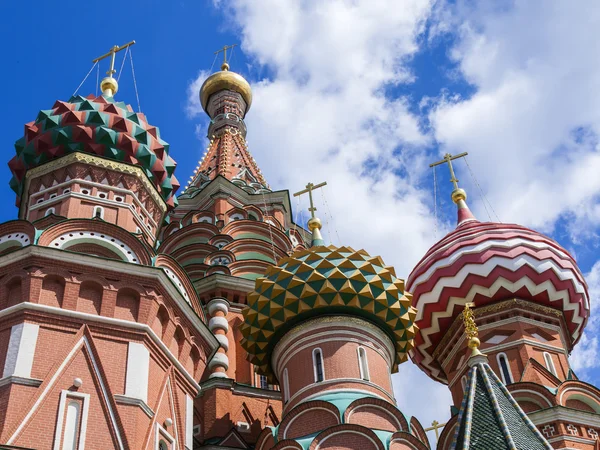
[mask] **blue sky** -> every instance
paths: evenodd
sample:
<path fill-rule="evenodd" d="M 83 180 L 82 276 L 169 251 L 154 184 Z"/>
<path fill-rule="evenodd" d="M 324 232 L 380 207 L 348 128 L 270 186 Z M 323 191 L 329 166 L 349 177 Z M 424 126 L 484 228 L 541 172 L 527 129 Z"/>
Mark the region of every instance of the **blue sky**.
<path fill-rule="evenodd" d="M 253 86 L 254 102 L 247 118 L 249 148 L 273 188 L 299 190 L 309 181 L 329 181 L 324 191 L 332 215 L 322 203 L 319 211 L 326 224 L 325 237 L 379 254 L 404 278 L 430 245 L 452 228 L 455 217 L 447 168 L 438 168 L 438 206 L 434 206 L 432 171 L 427 166 L 446 152 L 469 152 L 468 163 L 495 212 L 503 221 L 520 223 L 551 235 L 576 256 L 583 272 L 587 274 L 593 303 L 600 289 L 598 230 L 600 226 L 600 155 L 597 147 L 600 128 L 600 62 L 588 51 L 596 45 L 600 11 L 591 0 L 579 2 L 576 7 L 559 0 L 517 0 L 498 2 L 407 0 L 368 0 L 233 0 L 162 2 L 156 0 L 121 2 L 108 12 L 105 4 L 92 7 L 70 0 L 57 3 L 37 3 L 35 9 L 25 2 L 3 2 L 0 6 L 5 63 L 1 143 L 6 163 L 13 156 L 13 142 L 22 135 L 23 124 L 34 119 L 39 110 L 50 108 L 56 99 L 67 100 L 90 69 L 92 60 L 114 45 L 137 40 L 132 50 L 142 110 L 167 140 L 178 163 L 177 176 L 184 185 L 205 148 L 206 121 L 197 101 L 198 89 L 214 62 L 214 51 L 225 44 L 238 43 L 231 68 L 245 75 Z M 394 379 L 401 408 L 428 423 L 448 417 L 446 388 L 429 381 L 409 362 Z M 597 331 L 600 325 L 594 317 L 572 360 L 578 374 L 588 381 L 599 382 Z M 459 180 L 469 193 L 471 208 L 481 220 L 489 219 L 481 194 L 464 161 L 455 163 Z M 14 197 L 8 186 L 9 170 L 2 164 L 0 221 L 15 218 Z M 118 99 L 137 105 L 128 61 L 121 77 Z M 95 71 L 79 91 L 83 95 L 96 92 Z M 108 69 L 104 61 L 100 76 Z"/>

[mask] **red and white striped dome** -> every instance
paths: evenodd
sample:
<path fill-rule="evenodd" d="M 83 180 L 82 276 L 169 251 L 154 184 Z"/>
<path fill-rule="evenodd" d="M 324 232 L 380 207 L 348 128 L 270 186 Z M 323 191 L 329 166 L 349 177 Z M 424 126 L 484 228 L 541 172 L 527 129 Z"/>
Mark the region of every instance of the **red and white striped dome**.
<path fill-rule="evenodd" d="M 408 277 L 406 289 L 413 294 L 412 305 L 418 309 L 416 324 L 420 330 L 415 339 L 415 346 L 410 355 L 413 361 L 434 379 L 445 382 L 445 375 L 432 355 L 449 326 L 462 311 L 465 303 L 474 302 L 479 306 L 512 298 L 518 298 L 546 305 L 562 311 L 571 336 L 571 345 L 577 342 L 583 331 L 589 315 L 589 302 L 586 282 L 574 259 L 555 241 L 537 232 L 518 225 L 476 221 L 465 204 L 459 204 L 459 226 L 430 249 Z"/>

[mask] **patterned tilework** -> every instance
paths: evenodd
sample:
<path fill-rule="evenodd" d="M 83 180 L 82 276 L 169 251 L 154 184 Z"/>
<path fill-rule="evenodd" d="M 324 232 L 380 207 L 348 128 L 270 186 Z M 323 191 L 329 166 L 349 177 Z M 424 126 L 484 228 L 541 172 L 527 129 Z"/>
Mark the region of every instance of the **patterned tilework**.
<path fill-rule="evenodd" d="M 488 365 L 479 363 L 470 368 L 467 387 L 459 413 L 458 424 L 452 446 L 452 450 L 487 450 L 491 449 L 548 450 L 553 449 L 533 424 Z"/>
<path fill-rule="evenodd" d="M 27 170 L 67 154 L 77 152 L 88 153 L 141 167 L 169 207 L 174 207 L 178 204 L 174 195 L 180 185 L 174 175 L 176 163 L 169 155 L 169 144 L 162 140 L 158 128 L 149 125 L 143 113 L 135 113 L 129 105 L 103 96 L 95 97 L 91 95 L 86 98 L 81 96 L 74 96 L 67 102 L 57 101 L 52 109 L 40 111 L 35 121 L 25 124 L 25 135 L 15 143 L 16 155 L 8 164 L 13 176 L 9 184 L 20 198 Z"/>
<path fill-rule="evenodd" d="M 248 351 L 250 361 L 257 366 L 259 373 L 272 377 L 270 365 L 270 352 L 280 337 L 295 324 L 314 316 L 333 313 L 359 316 L 379 325 L 392 339 L 396 348 L 395 368 L 407 359 L 407 353 L 412 347 L 412 341 L 417 329 L 414 323 L 416 311 L 410 304 L 411 295 L 404 291 L 404 280 L 397 279 L 393 268 L 385 266 L 380 257 L 372 257 L 363 250 L 356 251 L 349 247 L 318 246 L 294 253 L 291 257 L 280 260 L 278 265 L 270 267 L 264 276 L 256 280 L 255 291 L 248 296 L 248 306 L 244 311 L 244 322 L 241 327 L 243 348 Z"/>

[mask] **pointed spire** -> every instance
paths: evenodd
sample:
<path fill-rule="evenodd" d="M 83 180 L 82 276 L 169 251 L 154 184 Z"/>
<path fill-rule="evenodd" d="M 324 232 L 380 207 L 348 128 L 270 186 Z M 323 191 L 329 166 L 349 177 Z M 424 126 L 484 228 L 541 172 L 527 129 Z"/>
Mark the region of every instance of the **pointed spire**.
<path fill-rule="evenodd" d="M 451 177 L 450 181 L 453 183 L 454 189 L 451 195 L 452 200 L 458 207 L 457 227 L 469 221 L 477 220 L 471 212 L 466 203 L 467 196 L 466 191 L 458 186 L 458 180 L 455 176 L 454 170 L 452 164 L 452 160 L 467 156 L 468 152 L 464 152 L 457 155 L 451 155 L 450 153 L 446 153 L 443 159 L 434 163 L 430 164 L 431 168 L 442 164 L 447 163 L 450 171 Z"/>

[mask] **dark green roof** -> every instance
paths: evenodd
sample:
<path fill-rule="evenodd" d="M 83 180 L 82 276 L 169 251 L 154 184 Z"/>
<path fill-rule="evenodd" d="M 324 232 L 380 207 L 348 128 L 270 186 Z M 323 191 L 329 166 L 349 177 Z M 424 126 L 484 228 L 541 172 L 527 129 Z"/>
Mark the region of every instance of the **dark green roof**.
<path fill-rule="evenodd" d="M 452 447 L 453 450 L 488 450 L 492 449 L 521 450 L 548 450 L 553 449 L 537 429 L 487 363 L 487 358 L 479 356 L 477 362 L 469 369 L 467 386 L 457 421 L 458 423 Z"/>

